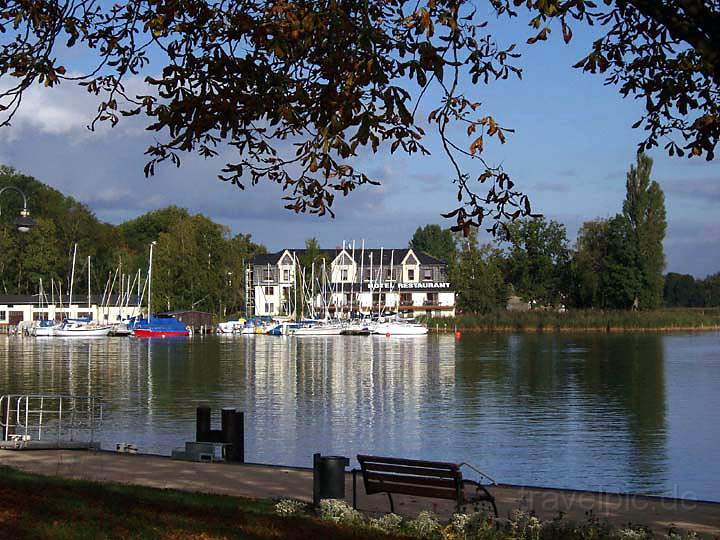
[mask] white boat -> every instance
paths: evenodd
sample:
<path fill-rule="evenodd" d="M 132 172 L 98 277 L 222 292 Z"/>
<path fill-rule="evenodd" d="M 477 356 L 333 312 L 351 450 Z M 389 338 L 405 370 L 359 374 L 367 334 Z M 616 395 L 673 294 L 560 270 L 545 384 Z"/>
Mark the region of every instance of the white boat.
<path fill-rule="evenodd" d="M 132 330 L 129 328 L 128 321 L 124 321 L 111 325 L 111 334 L 115 336 L 128 336 L 132 334 Z"/>
<path fill-rule="evenodd" d="M 55 335 L 55 331 L 61 326 L 61 324 L 46 320 L 38 321 L 37 320 L 37 324 L 33 325 L 30 331 L 30 335 L 37 337 L 52 337 Z"/>
<path fill-rule="evenodd" d="M 240 319 L 238 320 L 231 320 L 226 322 L 222 322 L 218 324 L 217 329 L 218 334 L 230 334 L 241 333 L 243 329 L 245 323 L 245 319 Z"/>
<path fill-rule="evenodd" d="M 111 325 L 98 325 L 83 321 L 77 320 L 66 319 L 59 328 L 56 328 L 53 335 L 57 337 L 103 337 L 108 336 L 113 328 Z"/>
<path fill-rule="evenodd" d="M 344 324 L 337 322 L 324 322 L 305 327 L 299 328 L 294 331 L 293 335 L 298 337 L 307 336 L 340 335 L 344 328 Z"/>
<path fill-rule="evenodd" d="M 374 335 L 396 336 L 417 336 L 426 335 L 428 331 L 427 327 L 421 324 L 412 322 L 405 322 L 398 320 L 394 320 L 390 321 L 380 321 L 371 326 L 371 330 Z"/>

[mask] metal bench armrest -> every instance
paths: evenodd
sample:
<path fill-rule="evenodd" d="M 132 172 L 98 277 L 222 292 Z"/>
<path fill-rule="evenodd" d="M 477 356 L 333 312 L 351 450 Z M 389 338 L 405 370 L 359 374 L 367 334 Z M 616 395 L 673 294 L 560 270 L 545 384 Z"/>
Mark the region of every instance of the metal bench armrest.
<path fill-rule="evenodd" d="M 471 469 L 482 476 L 483 477 L 491 481 L 493 485 L 497 485 L 497 482 L 492 478 L 488 475 L 472 465 L 472 464 L 465 462 L 459 464 L 459 468 L 465 466 Z"/>

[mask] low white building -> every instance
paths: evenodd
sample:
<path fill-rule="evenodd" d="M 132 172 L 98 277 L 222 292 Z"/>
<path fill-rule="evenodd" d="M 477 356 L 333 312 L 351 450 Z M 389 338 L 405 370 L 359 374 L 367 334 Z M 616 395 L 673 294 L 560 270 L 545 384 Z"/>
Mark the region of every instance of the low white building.
<path fill-rule="evenodd" d="M 89 306 L 87 301 L 74 302 L 70 305 L 64 304 L 48 304 L 43 298 L 42 302 L 39 295 L 0 295 L 0 327 L 15 326 L 22 322 L 28 322 L 38 320 L 52 320 L 61 321 L 66 318 L 83 318 L 87 317 L 102 323 L 115 323 L 126 317 L 139 314 L 136 297 L 131 298 L 129 305 L 119 306 L 118 297 L 113 296 L 102 305 L 102 298 L 91 297 Z"/>
<path fill-rule="evenodd" d="M 374 249 L 356 250 L 338 248 L 333 250 L 321 249 L 313 264 L 308 260 L 309 254 L 303 249 L 294 250 L 288 249 L 276 253 L 257 255 L 248 265 L 246 271 L 246 311 L 249 316 L 323 317 L 329 315 L 400 313 L 405 316 L 453 316 L 455 312 L 455 294 L 448 280 L 446 263 L 432 256 L 406 248 L 400 249 Z"/>

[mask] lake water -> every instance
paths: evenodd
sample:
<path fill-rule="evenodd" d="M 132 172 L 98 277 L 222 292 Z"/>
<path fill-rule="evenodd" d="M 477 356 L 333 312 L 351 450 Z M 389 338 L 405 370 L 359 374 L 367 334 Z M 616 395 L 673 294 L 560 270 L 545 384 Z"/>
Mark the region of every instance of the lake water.
<path fill-rule="evenodd" d="M 195 407 L 203 402 L 215 408 L 234 406 L 246 412 L 246 457 L 248 461 L 310 467 L 314 451 L 351 456 L 364 453 L 472 463 L 504 483 L 671 495 L 720 501 L 720 333 L 689 334 L 465 334 L 459 340 L 450 335 L 404 338 L 338 336 L 294 339 L 266 336 L 208 337 L 167 341 L 114 338 L 89 340 L 37 339 L 0 336 L 0 393 L 64 393 L 99 396 L 107 403 L 101 439 L 104 448 L 114 448 L 115 442 L 133 442 L 144 452 L 167 454 L 195 436 Z"/>

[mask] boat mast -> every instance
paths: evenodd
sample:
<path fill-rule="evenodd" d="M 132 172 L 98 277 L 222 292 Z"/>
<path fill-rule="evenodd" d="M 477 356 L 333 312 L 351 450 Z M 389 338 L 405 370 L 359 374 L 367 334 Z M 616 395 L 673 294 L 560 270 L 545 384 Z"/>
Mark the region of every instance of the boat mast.
<path fill-rule="evenodd" d="M 354 296 L 355 274 L 357 269 L 355 259 L 355 241 L 353 238 L 352 243 L 352 257 L 351 255 L 353 272 L 350 288 L 350 304 L 348 312 L 348 318 L 351 319 L 352 317 L 352 312 L 354 300 L 353 301 Z"/>
<path fill-rule="evenodd" d="M 381 317 L 382 314 L 381 309 L 381 304 L 382 286 L 384 278 L 382 273 L 383 267 L 383 261 L 384 249 L 385 248 L 381 247 L 380 252 L 380 259 L 378 273 L 379 290 L 378 295 L 378 317 Z"/>
<path fill-rule="evenodd" d="M 370 251 L 369 260 L 370 271 L 369 275 L 368 286 L 370 293 L 371 298 L 370 307 L 370 316 L 372 320 L 372 314 L 373 310 L 372 306 L 374 298 L 374 287 L 373 264 L 373 253 L 374 252 Z"/>
<path fill-rule="evenodd" d="M 343 315 L 344 309 L 341 308 L 345 306 L 344 287 L 344 281 L 342 278 L 342 270 L 341 268 L 340 276 L 341 284 L 340 297 L 341 315 Z M 346 242 L 347 241 L 343 240 L 342 253 L 342 259 L 344 262 L 346 255 L 345 250 Z M 332 268 L 331 270 L 331 277 L 332 275 Z M 336 306 L 336 312 L 337 310 L 337 304 Z M 337 317 L 338 319 L 341 317 Z M 349 271 L 348 274 L 349 276 Z"/>
<path fill-rule="evenodd" d="M 148 276 L 148 326 L 151 319 L 151 309 L 152 311 L 151 302 L 151 296 L 152 274 L 153 251 L 153 247 L 156 245 L 156 241 L 152 241 L 150 245 L 149 267 Z"/>
<path fill-rule="evenodd" d="M 298 276 L 297 259 L 296 252 L 293 252 L 293 285 L 294 283 L 293 292 L 293 303 L 294 307 L 293 312 L 293 318 L 296 323 L 298 321 L 297 296 L 297 280 Z"/>
<path fill-rule="evenodd" d="M 72 301 L 72 294 L 73 290 L 74 278 L 75 267 L 77 247 L 77 243 L 74 244 L 73 259 L 71 273 L 71 277 L 69 297 L 68 309 L 71 309 Z"/>
<path fill-rule="evenodd" d="M 364 272 L 364 259 L 365 245 L 365 241 L 363 237 L 361 245 L 361 258 L 360 273 L 359 284 L 358 299 L 362 293 L 363 278 Z M 358 301 L 358 309 L 360 306 L 359 299 Z"/>
<path fill-rule="evenodd" d="M 91 258 L 92 257 L 88 256 L 87 263 L 88 293 L 88 308 L 92 307 L 91 306 Z"/>

